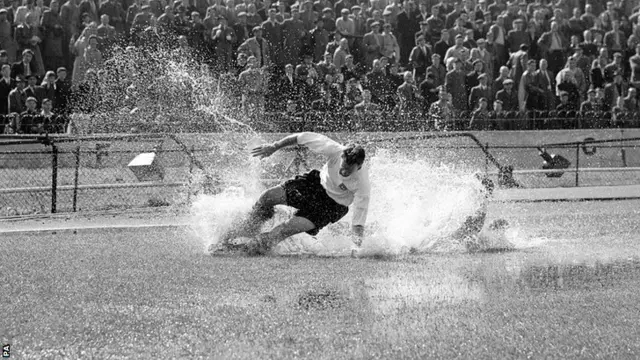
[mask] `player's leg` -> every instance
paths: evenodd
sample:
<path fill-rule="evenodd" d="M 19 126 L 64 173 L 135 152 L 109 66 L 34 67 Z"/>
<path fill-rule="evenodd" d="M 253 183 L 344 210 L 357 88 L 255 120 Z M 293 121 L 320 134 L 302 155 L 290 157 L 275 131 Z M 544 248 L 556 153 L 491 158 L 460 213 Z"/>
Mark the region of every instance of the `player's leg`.
<path fill-rule="evenodd" d="M 268 232 L 257 235 L 256 241 L 252 242 L 249 251 L 251 253 L 257 255 L 265 254 L 273 247 L 282 241 L 291 236 L 302 233 L 311 232 L 317 227 L 311 220 L 299 216 L 295 216 L 281 224 L 278 225 Z"/>
<path fill-rule="evenodd" d="M 238 237 L 251 237 L 257 235 L 261 227 L 265 222 L 273 217 L 276 205 L 286 204 L 286 194 L 284 188 L 281 186 L 275 186 L 263 192 L 253 207 L 251 211 L 243 221 L 237 226 L 236 226 L 222 238 L 223 242 Z"/>

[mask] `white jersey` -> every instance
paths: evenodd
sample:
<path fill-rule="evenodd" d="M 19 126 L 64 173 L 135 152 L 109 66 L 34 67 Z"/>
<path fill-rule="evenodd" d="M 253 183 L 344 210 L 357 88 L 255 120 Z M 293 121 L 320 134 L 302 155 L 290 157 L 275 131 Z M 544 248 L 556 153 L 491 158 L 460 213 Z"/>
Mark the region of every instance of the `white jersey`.
<path fill-rule="evenodd" d="M 327 193 L 333 200 L 342 205 L 349 206 L 353 203 L 353 210 L 352 225 L 364 225 L 366 221 L 370 197 L 370 186 L 368 170 L 363 163 L 362 169 L 353 172 L 349 177 L 344 177 L 339 174 L 341 163 L 341 158 L 343 151 L 346 147 L 323 135 L 310 132 L 299 133 L 297 138 L 298 144 L 308 147 L 313 152 L 324 155 L 329 159 L 322 168 L 320 172 L 321 185 L 326 189 Z"/>

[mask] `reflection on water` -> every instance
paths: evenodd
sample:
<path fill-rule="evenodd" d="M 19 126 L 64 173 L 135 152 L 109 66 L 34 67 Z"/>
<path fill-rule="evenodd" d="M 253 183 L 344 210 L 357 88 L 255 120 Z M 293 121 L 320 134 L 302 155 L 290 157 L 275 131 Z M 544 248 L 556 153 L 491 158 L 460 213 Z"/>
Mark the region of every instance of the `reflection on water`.
<path fill-rule="evenodd" d="M 518 256 L 507 258 L 500 255 L 491 255 L 480 258 L 436 259 L 425 259 L 432 264 L 421 271 L 419 266 L 409 269 L 405 267 L 381 277 L 372 277 L 354 285 L 352 290 L 376 312 L 383 313 L 399 311 L 408 307 L 437 307 L 488 302 L 498 297 L 518 297 L 533 293 L 553 291 L 591 291 L 614 288 L 629 280 L 640 278 L 640 259 L 636 258 L 608 260 L 590 260 L 582 262 L 551 262 L 547 259 L 524 259 Z"/>

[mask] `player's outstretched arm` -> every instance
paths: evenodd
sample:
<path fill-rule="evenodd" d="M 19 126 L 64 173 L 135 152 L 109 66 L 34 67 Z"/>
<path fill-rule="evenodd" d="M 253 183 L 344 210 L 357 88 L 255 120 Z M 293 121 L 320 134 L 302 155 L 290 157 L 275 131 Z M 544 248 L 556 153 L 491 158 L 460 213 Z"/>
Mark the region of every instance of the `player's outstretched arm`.
<path fill-rule="evenodd" d="M 255 157 L 264 158 L 268 157 L 280 149 L 289 146 L 298 145 L 298 134 L 293 134 L 271 144 L 266 144 L 256 147 L 251 150 L 251 155 Z"/>

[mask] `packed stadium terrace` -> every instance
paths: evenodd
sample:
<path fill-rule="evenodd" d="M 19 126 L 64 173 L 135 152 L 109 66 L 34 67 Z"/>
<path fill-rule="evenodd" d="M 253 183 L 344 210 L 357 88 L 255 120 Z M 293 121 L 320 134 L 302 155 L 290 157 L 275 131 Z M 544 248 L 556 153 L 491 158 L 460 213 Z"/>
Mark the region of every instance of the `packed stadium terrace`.
<path fill-rule="evenodd" d="M 422 0 L 309 1 L 193 0 L 170 2 L 163 0 L 51 1 L 13 0 L 0 13 L 0 59 L 2 79 L 0 83 L 0 125 L 4 133 L 66 131 L 69 114 L 98 112 L 103 101 L 117 107 L 137 78 L 112 66 L 123 53 L 169 52 L 194 59 L 229 88 L 247 114 L 283 119 L 352 114 L 375 115 L 387 119 L 407 114 L 430 125 L 430 129 L 503 129 L 637 127 L 640 74 L 640 51 L 639 0 L 543 0 L 506 2 L 502 0 Z M 117 75 L 121 92 L 105 89 L 103 84 Z"/>

